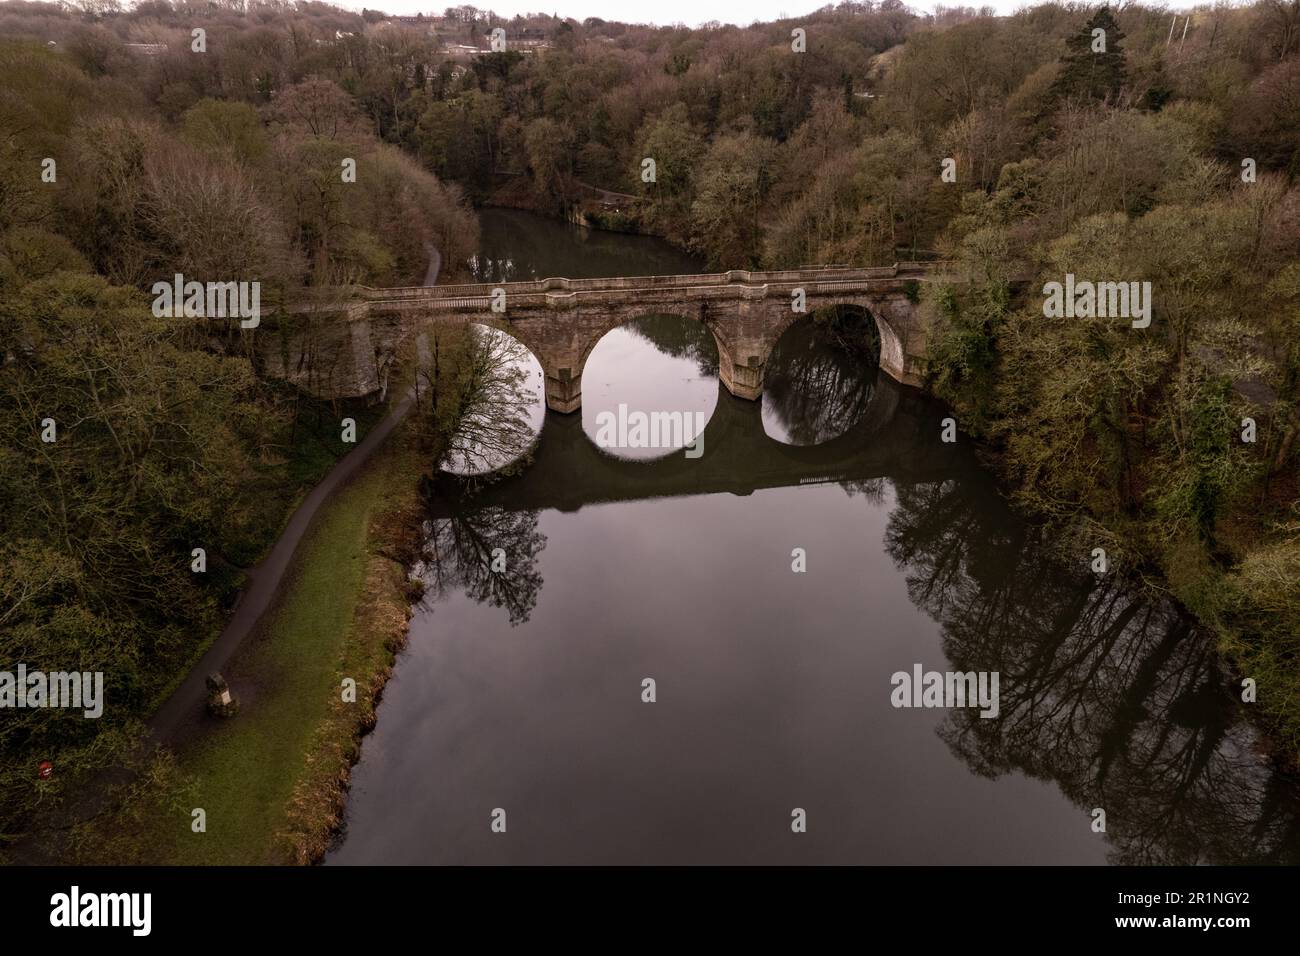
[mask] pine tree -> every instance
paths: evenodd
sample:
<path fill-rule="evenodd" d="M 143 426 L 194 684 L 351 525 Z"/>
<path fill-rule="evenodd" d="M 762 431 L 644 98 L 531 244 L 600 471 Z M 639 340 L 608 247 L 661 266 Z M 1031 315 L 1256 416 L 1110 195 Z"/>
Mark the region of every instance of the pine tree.
<path fill-rule="evenodd" d="M 1052 87 L 1052 103 L 1057 104 L 1063 101 L 1114 103 L 1128 80 L 1120 43 L 1124 36 L 1109 6 L 1102 6 L 1089 20 L 1082 31 L 1067 40 L 1067 50 L 1062 69 Z"/>

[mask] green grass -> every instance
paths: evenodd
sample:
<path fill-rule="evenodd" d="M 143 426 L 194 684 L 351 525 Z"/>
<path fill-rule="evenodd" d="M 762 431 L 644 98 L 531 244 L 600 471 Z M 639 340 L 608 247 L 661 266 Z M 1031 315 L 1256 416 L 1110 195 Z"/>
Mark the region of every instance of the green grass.
<path fill-rule="evenodd" d="M 249 505 L 252 510 L 245 528 L 227 543 L 230 560 L 251 566 L 261 559 L 278 538 L 300 501 L 353 446 L 342 443 L 339 423 L 344 416 L 356 419 L 358 435 L 364 435 L 390 410 L 387 404 L 367 405 L 358 400 L 341 401 L 336 411 L 325 401 L 304 398 L 296 430 L 286 426 L 282 437 L 284 461 L 259 467 L 261 493 Z"/>
<path fill-rule="evenodd" d="M 283 828 L 288 801 L 305 770 L 314 734 L 340 690 L 340 663 L 364 584 L 368 557 L 367 532 L 373 511 L 387 502 L 393 473 L 383 465 L 388 456 L 381 452 L 321 510 L 299 548 L 278 605 L 269 611 L 225 675 L 236 689 L 247 684 L 239 716 L 216 725 L 195 744 L 178 754 L 179 770 L 195 782 L 195 805 L 206 810 L 206 833 L 192 833 L 190 817 L 173 818 L 170 828 L 177 836 L 164 853 L 168 862 L 223 864 L 284 862 L 274 836 Z"/>
<path fill-rule="evenodd" d="M 277 599 L 224 671 L 241 705 L 239 715 L 224 721 L 208 720 L 194 738 L 170 754 L 162 750 L 137 766 L 131 782 L 113 787 L 112 807 L 75 829 L 68 858 L 85 863 L 184 864 L 249 864 L 307 862 L 320 858 L 341 815 L 344 783 L 359 751 L 359 731 L 373 723 L 375 703 L 402 640 L 410 608 L 405 566 L 391 556 L 409 554 L 418 542 L 419 478 L 428 462 L 437 458 L 407 421 L 324 503 L 300 543 Z M 315 440 L 300 431 L 291 457 L 302 471 L 284 480 L 281 489 L 323 474 L 342 448 L 330 448 L 325 432 Z M 289 510 L 278 495 L 279 507 L 267 509 L 267 520 L 282 528 Z M 341 678 L 356 679 L 356 703 L 341 701 Z M 193 833 L 191 810 L 204 809 L 206 832 Z M 368 412 L 377 421 L 383 409 Z"/>

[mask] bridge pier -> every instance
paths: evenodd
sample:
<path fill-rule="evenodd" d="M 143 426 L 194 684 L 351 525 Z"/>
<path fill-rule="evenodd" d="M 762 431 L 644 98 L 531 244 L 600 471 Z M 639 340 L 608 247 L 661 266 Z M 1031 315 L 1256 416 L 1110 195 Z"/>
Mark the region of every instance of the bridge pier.
<path fill-rule="evenodd" d="M 740 364 L 723 354 L 723 350 L 720 346 L 719 365 L 719 376 L 722 383 L 733 396 L 753 401 L 761 397 L 763 389 L 763 371 L 764 363 L 755 355 L 748 356 L 746 364 Z"/>
<path fill-rule="evenodd" d="M 767 301 L 761 293 L 745 290 L 743 299 L 712 310 L 711 321 L 707 320 L 702 309 L 701 320 L 713 329 L 719 352 L 719 376 L 723 384 L 734 397 L 757 401 L 762 395 L 764 366 L 782 327 L 783 303 Z"/>
<path fill-rule="evenodd" d="M 573 366 L 554 367 L 549 364 L 545 369 L 545 396 L 548 409 L 565 414 L 577 411 L 581 406 L 581 373 L 575 373 Z"/>

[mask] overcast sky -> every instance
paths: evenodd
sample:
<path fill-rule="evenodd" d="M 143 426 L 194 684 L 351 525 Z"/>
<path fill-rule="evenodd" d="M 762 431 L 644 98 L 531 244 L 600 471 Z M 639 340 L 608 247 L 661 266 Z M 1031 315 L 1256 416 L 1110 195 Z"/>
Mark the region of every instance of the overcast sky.
<path fill-rule="evenodd" d="M 744 25 L 756 20 L 767 21 L 804 14 L 826 5 L 827 0 L 479 0 L 469 4 L 507 16 L 529 12 L 551 13 L 580 20 L 593 16 L 614 21 L 665 24 L 682 23 L 692 26 L 713 20 Z M 393 14 L 439 14 L 449 6 L 460 4 L 442 0 L 336 0 L 341 5 L 356 9 L 367 6 Z M 949 2 L 945 6 L 990 6 L 1000 13 L 1007 13 L 1033 4 L 1022 0 L 969 0 L 964 4 Z M 930 11 L 936 3 L 916 1 L 906 4 L 914 10 Z"/>

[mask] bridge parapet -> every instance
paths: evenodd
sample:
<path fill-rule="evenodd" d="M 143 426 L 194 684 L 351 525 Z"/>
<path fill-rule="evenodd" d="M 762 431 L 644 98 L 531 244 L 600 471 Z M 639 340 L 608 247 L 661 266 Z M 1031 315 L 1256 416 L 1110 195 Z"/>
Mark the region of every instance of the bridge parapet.
<path fill-rule="evenodd" d="M 559 277 L 511 282 L 386 288 L 356 287 L 352 292 L 369 301 L 388 301 L 406 299 L 431 300 L 453 299 L 490 294 L 491 289 L 502 288 L 510 299 L 523 295 L 558 291 L 571 292 L 610 292 L 667 289 L 698 289 L 739 284 L 751 285 L 794 284 L 834 280 L 849 282 L 909 278 L 940 279 L 951 267 L 951 263 L 944 261 L 931 263 L 901 262 L 888 267 L 809 269 L 766 271 L 732 270 L 726 273 L 577 279 Z"/>
<path fill-rule="evenodd" d="M 702 303 L 725 301 L 754 301 L 777 297 L 787 300 L 796 289 L 802 289 L 810 296 L 872 293 L 872 283 L 883 281 L 876 279 L 814 281 L 790 280 L 762 283 L 708 284 L 680 287 L 636 287 L 624 290 L 604 289 L 577 289 L 565 292 L 506 292 L 506 314 L 530 310 L 567 311 L 588 305 L 629 304 L 650 308 L 661 305 L 676 312 L 683 302 Z M 491 311 L 494 301 L 492 295 L 376 297 L 370 300 L 369 305 L 383 309 L 435 309 L 448 312 Z M 888 287 L 874 291 L 888 291 Z"/>

